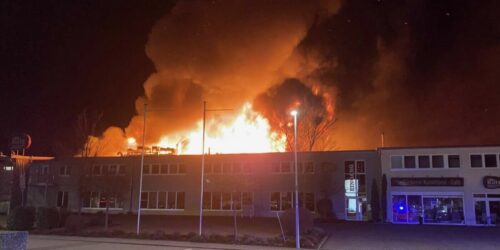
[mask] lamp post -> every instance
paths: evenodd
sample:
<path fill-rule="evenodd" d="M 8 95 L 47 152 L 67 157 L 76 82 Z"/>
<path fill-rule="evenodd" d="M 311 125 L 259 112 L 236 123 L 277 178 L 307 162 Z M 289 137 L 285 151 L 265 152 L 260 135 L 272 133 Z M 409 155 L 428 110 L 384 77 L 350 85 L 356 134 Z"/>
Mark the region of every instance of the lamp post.
<path fill-rule="evenodd" d="M 202 227 L 203 219 L 202 215 L 203 211 L 203 202 L 204 182 L 204 178 L 205 156 L 205 134 L 206 122 L 206 113 L 209 111 L 229 111 L 233 109 L 207 109 L 206 106 L 206 101 L 204 101 L 203 104 L 203 123 L 202 130 L 203 128 L 202 135 L 202 150 L 201 171 L 201 181 L 200 194 L 199 223 L 199 234 L 201 237 L 202 233 Z"/>
<path fill-rule="evenodd" d="M 298 113 L 297 110 L 293 110 L 292 109 L 291 114 L 294 118 L 294 153 L 295 181 L 295 217 L 296 245 L 296 249 L 300 249 L 300 232 L 299 213 L 299 208 L 298 181 L 298 172 L 297 151 L 297 117 Z"/>
<path fill-rule="evenodd" d="M 147 103 L 144 103 L 144 111 L 143 122 L 142 143 L 141 157 L 140 172 L 139 189 L 138 202 L 137 215 L 137 219 L 136 234 L 139 235 L 140 233 L 140 219 L 141 209 L 142 189 L 143 171 L 144 165 L 145 145 L 146 122 L 147 108 Z"/>
<path fill-rule="evenodd" d="M 145 152 L 145 148 L 146 126 L 146 120 L 147 112 L 156 111 L 171 111 L 174 109 L 166 108 L 148 110 L 147 107 L 147 103 L 144 103 L 143 127 L 142 136 L 142 144 L 141 157 L 140 172 L 139 187 L 138 202 L 137 215 L 136 234 L 139 235 L 140 233 L 140 226 L 141 206 L 142 192 L 143 174 L 144 162 Z"/>

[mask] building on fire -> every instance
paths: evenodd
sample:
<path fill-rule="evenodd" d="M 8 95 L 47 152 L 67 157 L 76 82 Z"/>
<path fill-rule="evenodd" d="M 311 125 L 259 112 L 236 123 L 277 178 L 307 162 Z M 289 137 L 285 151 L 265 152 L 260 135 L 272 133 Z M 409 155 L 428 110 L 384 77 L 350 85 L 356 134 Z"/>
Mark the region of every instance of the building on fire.
<path fill-rule="evenodd" d="M 492 225 L 500 225 L 500 146 L 463 146 L 459 147 L 432 147 L 380 148 L 376 150 L 311 152 L 301 152 L 298 157 L 299 185 L 299 204 L 318 215 L 318 201 L 327 198 L 333 203 L 333 212 L 339 220 L 371 220 L 372 182 L 376 183 L 380 190 L 384 190 L 382 183 L 387 180 L 385 212 L 387 222 L 411 224 Z M 83 212 L 93 212 L 105 210 L 107 193 L 110 197 L 110 206 L 113 213 L 136 213 L 140 204 L 142 214 L 189 215 L 198 215 L 200 203 L 201 155 L 147 155 L 144 162 L 142 195 L 139 202 L 140 156 L 73 158 L 57 158 L 53 160 L 33 163 L 30 172 L 28 202 L 34 206 L 55 206 L 77 211 L 81 205 Z M 252 154 L 222 154 L 206 155 L 203 201 L 203 215 L 232 215 L 237 212 L 242 215 L 268 217 L 292 207 L 293 203 L 294 180 L 293 153 L 258 153 Z"/>

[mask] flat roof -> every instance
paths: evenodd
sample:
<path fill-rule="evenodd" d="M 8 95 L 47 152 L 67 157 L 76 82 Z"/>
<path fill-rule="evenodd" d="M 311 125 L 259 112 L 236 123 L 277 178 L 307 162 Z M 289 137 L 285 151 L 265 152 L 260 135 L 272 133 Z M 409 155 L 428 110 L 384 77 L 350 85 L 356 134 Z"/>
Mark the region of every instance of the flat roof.
<path fill-rule="evenodd" d="M 379 147 L 378 150 L 383 150 L 402 149 L 417 149 L 436 148 L 470 148 L 489 147 L 500 147 L 500 144 L 485 144 L 481 145 L 477 144 L 474 144 L 470 145 L 443 145 L 423 146 L 410 146 L 390 147 Z"/>

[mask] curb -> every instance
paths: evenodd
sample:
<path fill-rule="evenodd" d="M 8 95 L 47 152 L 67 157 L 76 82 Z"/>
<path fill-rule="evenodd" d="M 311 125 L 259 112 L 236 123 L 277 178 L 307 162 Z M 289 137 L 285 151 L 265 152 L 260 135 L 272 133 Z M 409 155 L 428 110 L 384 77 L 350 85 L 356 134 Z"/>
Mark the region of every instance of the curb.
<path fill-rule="evenodd" d="M 320 243 L 316 249 L 319 250 L 322 248 L 328 239 L 330 235 L 330 233 L 327 233 L 323 238 Z"/>

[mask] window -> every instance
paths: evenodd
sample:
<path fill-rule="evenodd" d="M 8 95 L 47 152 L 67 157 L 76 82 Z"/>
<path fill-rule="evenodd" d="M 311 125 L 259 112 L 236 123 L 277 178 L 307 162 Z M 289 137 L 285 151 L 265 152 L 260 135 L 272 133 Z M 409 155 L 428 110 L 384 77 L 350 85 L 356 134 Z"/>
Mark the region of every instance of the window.
<path fill-rule="evenodd" d="M 203 210 L 241 210 L 243 205 L 253 205 L 253 197 L 252 193 L 248 192 L 203 192 Z"/>
<path fill-rule="evenodd" d="M 345 179 L 344 177 L 345 193 L 346 196 L 357 196 L 358 193 L 366 193 L 366 185 L 365 166 L 365 162 L 361 160 L 357 160 L 355 161 L 345 161 L 344 171 Z M 402 156 L 401 159 L 402 161 Z"/>
<path fill-rule="evenodd" d="M 299 207 L 302 207 L 314 212 L 315 210 L 315 202 L 314 193 L 307 193 L 299 192 Z"/>
<path fill-rule="evenodd" d="M 106 203 L 107 197 L 103 194 L 99 192 L 87 192 L 84 196 L 84 202 L 83 207 L 86 208 L 106 208 Z M 112 208 L 123 208 L 123 203 L 115 197 L 111 196 L 110 198 L 109 196 L 109 207 Z"/>
<path fill-rule="evenodd" d="M 292 207 L 292 192 L 272 192 L 271 195 L 271 210 L 276 211 L 282 211 L 288 209 Z"/>
<path fill-rule="evenodd" d="M 108 175 L 118 175 L 118 166 L 116 165 L 110 165 L 108 169 Z"/>
<path fill-rule="evenodd" d="M 127 166 L 125 165 L 121 165 L 119 166 L 119 170 L 118 174 L 121 175 L 125 175 L 127 172 Z"/>
<path fill-rule="evenodd" d="M 484 157 L 485 167 L 489 168 L 492 167 L 497 167 L 497 155 L 493 154 L 485 154 Z"/>
<path fill-rule="evenodd" d="M 418 164 L 419 168 L 430 168 L 430 157 L 427 155 L 421 155 L 419 156 L 418 157 Z"/>
<path fill-rule="evenodd" d="M 228 174 L 231 173 L 231 164 L 229 163 L 223 163 L 223 172 L 224 174 Z"/>
<path fill-rule="evenodd" d="M 179 170 L 178 169 L 178 164 L 170 164 L 169 167 L 169 174 L 174 175 L 174 174 L 178 174 Z"/>
<path fill-rule="evenodd" d="M 154 191 L 147 192 L 142 192 L 141 197 L 141 208 L 148 209 L 184 209 L 185 196 L 185 192 L 174 192 L 158 191 L 160 192 Z"/>
<path fill-rule="evenodd" d="M 157 194 L 159 193 L 155 192 L 147 192 L 149 193 L 148 196 L 148 208 L 151 209 L 156 209 L 157 207 Z"/>
<path fill-rule="evenodd" d="M 185 174 L 186 172 L 186 165 L 182 164 L 179 164 L 179 168 L 178 173 L 181 174 Z"/>
<path fill-rule="evenodd" d="M 69 176 L 70 174 L 70 167 L 66 165 L 64 166 L 60 166 L 59 171 L 59 175 L 62 176 Z"/>
<path fill-rule="evenodd" d="M 470 160 L 472 169 L 473 168 L 481 168 L 483 164 L 482 163 L 482 155 L 476 154 L 472 154 L 474 155 L 470 155 Z"/>
<path fill-rule="evenodd" d="M 404 156 L 404 168 L 416 168 L 416 165 L 415 156 Z"/>
<path fill-rule="evenodd" d="M 57 207 L 67 208 L 68 206 L 68 192 L 66 191 L 60 191 L 58 192 L 57 201 Z"/>
<path fill-rule="evenodd" d="M 403 168 L 402 156 L 391 156 L 391 168 L 394 169 L 399 169 Z"/>
<path fill-rule="evenodd" d="M 147 208 L 148 206 L 148 200 L 149 196 L 148 198 L 149 193 L 147 192 L 142 192 L 141 195 L 141 208 Z"/>
<path fill-rule="evenodd" d="M 3 169 L 5 171 L 13 171 L 14 167 L 12 166 L 4 166 Z"/>
<path fill-rule="evenodd" d="M 281 172 L 283 173 L 287 173 L 291 172 L 291 169 L 290 162 L 281 162 Z"/>
<path fill-rule="evenodd" d="M 460 168 L 460 159 L 459 155 L 448 155 L 448 167 L 451 168 Z"/>
<path fill-rule="evenodd" d="M 432 158 L 432 168 L 444 168 L 444 157 L 441 155 L 433 155 Z"/>
<path fill-rule="evenodd" d="M 151 174 L 155 175 L 159 174 L 160 166 L 159 164 L 152 164 L 151 169 Z"/>
<path fill-rule="evenodd" d="M 150 174 L 150 165 L 144 165 L 143 168 L 143 174 L 147 175 Z"/>
<path fill-rule="evenodd" d="M 164 175 L 167 174 L 168 174 L 168 170 L 169 166 L 166 164 L 162 164 L 160 167 L 160 174 Z"/>
<path fill-rule="evenodd" d="M 101 172 L 101 166 L 99 165 L 94 165 L 92 169 L 92 175 L 99 175 L 103 174 Z"/>

